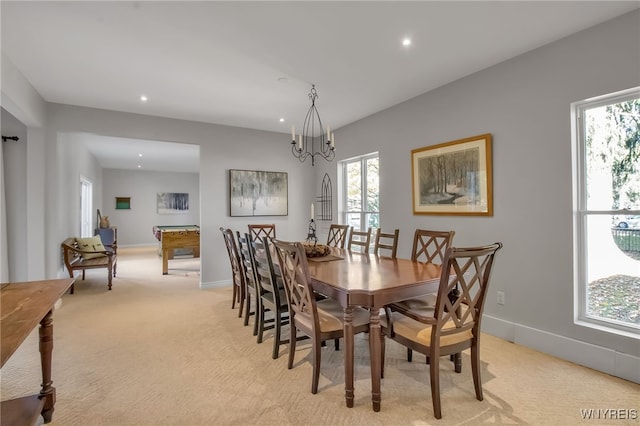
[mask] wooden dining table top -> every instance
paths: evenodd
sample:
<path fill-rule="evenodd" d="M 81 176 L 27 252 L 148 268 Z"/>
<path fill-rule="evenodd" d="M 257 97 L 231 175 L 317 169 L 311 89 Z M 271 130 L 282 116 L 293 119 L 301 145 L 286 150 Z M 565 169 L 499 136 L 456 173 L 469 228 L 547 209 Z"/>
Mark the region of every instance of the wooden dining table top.
<path fill-rule="evenodd" d="M 308 262 L 310 275 L 315 285 L 320 285 L 325 292 L 329 286 L 335 288 L 337 294 L 326 294 L 332 297 L 350 297 L 343 305 L 360 306 L 381 306 L 388 303 L 436 291 L 439 281 L 441 270 L 440 265 L 413 261 L 409 259 L 393 258 L 359 253 L 333 247 L 330 255 L 337 259 L 329 260 L 309 258 Z M 371 298 L 375 295 L 375 301 Z"/>

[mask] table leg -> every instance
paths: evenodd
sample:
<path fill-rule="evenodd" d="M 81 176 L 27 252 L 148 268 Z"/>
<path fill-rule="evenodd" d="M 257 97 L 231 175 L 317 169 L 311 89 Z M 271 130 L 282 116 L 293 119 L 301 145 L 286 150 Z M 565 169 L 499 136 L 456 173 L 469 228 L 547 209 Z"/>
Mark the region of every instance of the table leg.
<path fill-rule="evenodd" d="M 370 326 L 369 337 L 370 355 L 371 369 L 372 391 L 372 400 L 373 410 L 376 412 L 380 411 L 381 401 L 381 333 L 379 309 L 380 308 L 374 307 L 370 309 Z"/>
<path fill-rule="evenodd" d="M 39 347 L 41 359 L 42 379 L 42 388 L 38 397 L 45 399 L 42 415 L 45 423 L 49 423 L 52 418 L 56 396 L 55 389 L 52 385 L 51 372 L 53 342 L 53 312 L 51 309 L 40 322 L 39 335 Z"/>
<path fill-rule="evenodd" d="M 344 309 L 344 330 L 345 352 L 345 356 L 344 360 L 345 364 L 345 398 L 347 407 L 352 408 L 354 405 L 354 341 L 353 318 L 353 307 L 348 307 Z"/>
<path fill-rule="evenodd" d="M 162 252 L 162 274 L 167 276 L 168 272 L 168 265 L 169 249 L 163 247 Z"/>

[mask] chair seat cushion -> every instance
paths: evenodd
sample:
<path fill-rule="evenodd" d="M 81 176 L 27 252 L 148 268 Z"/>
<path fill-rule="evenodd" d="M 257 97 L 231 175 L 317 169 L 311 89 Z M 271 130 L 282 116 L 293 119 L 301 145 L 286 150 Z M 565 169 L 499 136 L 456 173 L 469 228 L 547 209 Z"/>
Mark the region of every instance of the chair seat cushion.
<path fill-rule="evenodd" d="M 425 317 L 433 317 L 434 313 L 434 308 L 436 304 L 437 295 L 436 293 L 432 293 L 418 298 L 409 299 L 398 302 L 391 304 L 398 309 L 412 312 L 418 315 Z"/>
<path fill-rule="evenodd" d="M 343 308 L 333 299 L 328 298 L 318 301 L 316 304 L 319 318 L 320 330 L 322 333 L 335 331 L 343 329 Z M 353 326 L 358 327 L 369 323 L 369 310 L 357 307 L 353 309 Z M 311 316 L 307 315 L 303 315 L 300 313 L 296 313 L 296 320 L 308 329 L 311 329 Z"/>
<path fill-rule="evenodd" d="M 432 326 L 420 322 L 397 312 L 393 314 L 393 329 L 394 333 L 428 347 L 431 345 L 431 331 Z M 447 346 L 459 343 L 472 338 L 472 331 L 468 329 L 454 334 L 441 336 L 440 346 Z M 455 328 L 453 321 L 448 321 L 445 325 L 445 329 Z"/>

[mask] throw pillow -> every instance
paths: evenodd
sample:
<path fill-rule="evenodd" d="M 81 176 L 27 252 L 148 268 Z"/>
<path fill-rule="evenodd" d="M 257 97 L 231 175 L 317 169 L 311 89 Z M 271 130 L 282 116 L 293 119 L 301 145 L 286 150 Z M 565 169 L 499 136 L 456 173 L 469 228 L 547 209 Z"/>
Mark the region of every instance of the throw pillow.
<path fill-rule="evenodd" d="M 106 250 L 102 243 L 100 236 L 93 236 L 95 237 L 81 238 L 76 238 L 77 243 L 79 248 L 82 251 L 81 255 L 83 259 L 91 259 L 106 256 L 106 254 L 102 253 L 98 253 Z"/>

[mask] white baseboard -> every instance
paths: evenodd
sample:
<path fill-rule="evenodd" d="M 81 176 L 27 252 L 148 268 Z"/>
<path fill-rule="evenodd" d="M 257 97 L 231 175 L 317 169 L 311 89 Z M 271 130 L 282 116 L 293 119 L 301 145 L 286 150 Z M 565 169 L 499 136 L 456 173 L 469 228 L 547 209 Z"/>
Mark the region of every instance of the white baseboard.
<path fill-rule="evenodd" d="M 231 280 L 222 280 L 220 281 L 209 282 L 205 283 L 201 282 L 200 284 L 200 288 L 203 289 L 211 289 L 216 288 L 229 287 L 233 284 Z"/>
<path fill-rule="evenodd" d="M 493 317 L 484 315 L 482 326 L 482 332 L 507 340 L 580 365 L 640 384 L 640 357 L 618 352 L 614 350 L 532 328 Z"/>

